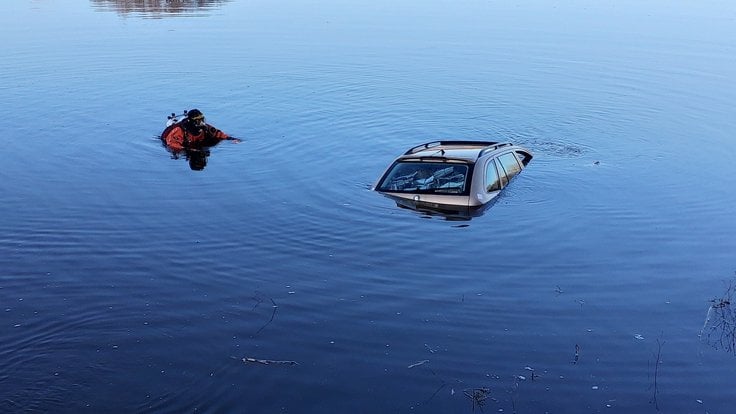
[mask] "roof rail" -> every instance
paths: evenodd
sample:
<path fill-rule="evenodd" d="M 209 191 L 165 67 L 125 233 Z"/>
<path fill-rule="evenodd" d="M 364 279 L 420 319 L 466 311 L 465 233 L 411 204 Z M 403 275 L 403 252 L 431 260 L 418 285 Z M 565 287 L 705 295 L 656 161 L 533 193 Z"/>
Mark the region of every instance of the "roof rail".
<path fill-rule="evenodd" d="M 442 144 L 442 141 L 433 141 L 427 143 L 416 146 L 406 151 L 404 155 L 407 155 L 415 153 L 421 150 L 423 150 L 427 149 L 431 147 L 437 146 Z"/>
<path fill-rule="evenodd" d="M 453 140 L 449 141 L 445 140 L 446 141 L 434 141 L 419 145 L 412 148 L 405 152 L 404 155 L 408 155 L 437 146 L 448 145 L 469 145 L 488 146 L 492 146 L 500 143 L 497 142 L 487 141 L 458 140 Z"/>
<path fill-rule="evenodd" d="M 483 149 L 479 152 L 478 157 L 479 158 L 483 155 L 488 152 L 494 151 L 500 148 L 508 146 L 513 146 L 514 144 L 510 142 L 498 142 Z"/>

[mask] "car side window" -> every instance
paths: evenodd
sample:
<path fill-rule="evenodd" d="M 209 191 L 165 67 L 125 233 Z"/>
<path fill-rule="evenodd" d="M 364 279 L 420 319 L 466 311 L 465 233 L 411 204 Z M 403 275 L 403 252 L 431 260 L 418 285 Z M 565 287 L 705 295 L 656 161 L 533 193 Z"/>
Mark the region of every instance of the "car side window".
<path fill-rule="evenodd" d="M 501 184 L 500 187 L 503 188 L 508 184 L 509 180 L 506 173 L 497 159 L 496 160 L 495 158 L 494 163 L 496 166 L 498 173 L 500 177 Z"/>
<path fill-rule="evenodd" d="M 519 163 L 513 153 L 507 153 L 499 156 L 498 159 L 501 164 L 507 175 L 509 180 L 519 173 L 521 171 L 521 167 Z"/>
<path fill-rule="evenodd" d="M 531 155 L 523 151 L 515 151 L 517 157 L 522 164 L 522 165 L 526 166 L 531 160 Z"/>
<path fill-rule="evenodd" d="M 485 187 L 487 192 L 499 191 L 502 187 L 496 167 L 494 160 L 492 158 L 486 165 Z"/>

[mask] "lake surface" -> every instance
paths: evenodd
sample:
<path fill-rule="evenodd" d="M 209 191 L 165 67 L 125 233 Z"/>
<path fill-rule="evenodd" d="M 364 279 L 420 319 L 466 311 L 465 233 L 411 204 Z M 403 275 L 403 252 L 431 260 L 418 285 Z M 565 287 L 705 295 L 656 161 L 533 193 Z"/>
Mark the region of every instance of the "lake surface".
<path fill-rule="evenodd" d="M 0 412 L 468 413 L 472 412 L 565 413 L 730 413 L 736 408 L 733 294 L 736 244 L 736 5 L 726 1 L 682 2 L 406 1 L 343 2 L 187 1 L 8 1 L 0 18 L 0 89 L 7 126 L 0 161 Z M 412 146 L 437 139 L 509 140 L 529 148 L 536 157 L 482 216 L 460 222 L 403 209 L 369 189 L 393 158 Z M 204 171 L 192 171 L 185 159 L 172 159 L 158 139 L 168 114 L 197 107 L 213 125 L 243 140 L 213 147 Z M 283 363 L 243 362 L 243 357 Z"/>

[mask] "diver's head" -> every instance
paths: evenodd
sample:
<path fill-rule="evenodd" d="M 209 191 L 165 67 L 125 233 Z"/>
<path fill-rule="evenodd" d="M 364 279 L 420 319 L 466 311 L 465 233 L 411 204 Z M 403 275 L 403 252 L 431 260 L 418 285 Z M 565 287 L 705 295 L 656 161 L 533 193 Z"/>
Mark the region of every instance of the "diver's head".
<path fill-rule="evenodd" d="M 193 109 L 187 112 L 187 119 L 188 121 L 191 125 L 201 127 L 205 125 L 205 118 L 203 114 L 200 110 L 196 109 Z"/>

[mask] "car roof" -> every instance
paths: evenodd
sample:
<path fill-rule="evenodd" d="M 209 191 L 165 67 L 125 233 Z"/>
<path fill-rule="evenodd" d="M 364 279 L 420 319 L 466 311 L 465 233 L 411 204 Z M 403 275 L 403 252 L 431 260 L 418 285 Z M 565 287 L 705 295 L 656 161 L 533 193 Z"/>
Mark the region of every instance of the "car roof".
<path fill-rule="evenodd" d="M 400 160 L 429 158 L 434 159 L 450 159 L 461 160 L 469 162 L 474 162 L 483 155 L 501 148 L 510 147 L 514 147 L 514 143 L 506 142 L 478 141 L 433 141 L 413 147 L 399 157 Z"/>

